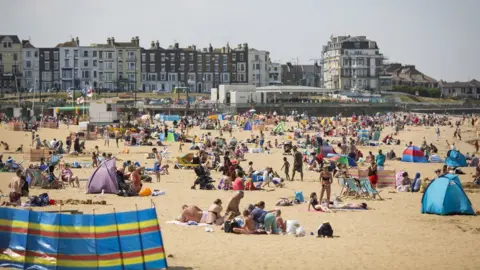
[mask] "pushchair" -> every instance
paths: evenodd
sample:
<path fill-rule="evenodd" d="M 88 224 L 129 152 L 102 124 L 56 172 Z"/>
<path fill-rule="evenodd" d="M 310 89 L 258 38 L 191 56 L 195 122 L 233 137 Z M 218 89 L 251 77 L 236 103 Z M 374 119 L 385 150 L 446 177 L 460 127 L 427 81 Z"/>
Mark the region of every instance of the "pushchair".
<path fill-rule="evenodd" d="M 208 170 L 207 172 L 203 166 L 198 166 L 194 168 L 194 171 L 197 176 L 197 178 L 194 183 L 194 184 L 191 189 L 195 189 L 197 184 L 198 185 L 199 185 L 201 190 L 214 190 L 216 189 L 214 185 L 212 183 L 216 182 L 209 176 Z"/>
<path fill-rule="evenodd" d="M 284 149 L 283 155 L 288 155 L 292 154 L 292 149 L 293 147 L 291 142 L 288 142 L 284 144 L 283 147 L 283 151 Z"/>

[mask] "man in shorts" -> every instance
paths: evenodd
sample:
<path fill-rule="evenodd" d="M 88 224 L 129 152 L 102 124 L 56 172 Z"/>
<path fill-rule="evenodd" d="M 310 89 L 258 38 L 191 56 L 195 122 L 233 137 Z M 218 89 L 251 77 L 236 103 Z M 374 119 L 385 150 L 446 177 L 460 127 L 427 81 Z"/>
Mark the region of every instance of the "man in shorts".
<path fill-rule="evenodd" d="M 157 182 L 160 182 L 160 172 L 162 164 L 162 156 L 161 156 L 156 148 L 152 148 L 152 151 L 155 157 L 156 161 L 154 165 L 154 170 L 156 177 Z"/>
<path fill-rule="evenodd" d="M 292 175 L 292 182 L 294 179 L 296 171 L 297 172 L 299 172 L 301 177 L 301 181 L 303 181 L 303 156 L 301 152 L 300 153 L 295 145 L 293 148 L 293 153 L 294 159 Z"/>

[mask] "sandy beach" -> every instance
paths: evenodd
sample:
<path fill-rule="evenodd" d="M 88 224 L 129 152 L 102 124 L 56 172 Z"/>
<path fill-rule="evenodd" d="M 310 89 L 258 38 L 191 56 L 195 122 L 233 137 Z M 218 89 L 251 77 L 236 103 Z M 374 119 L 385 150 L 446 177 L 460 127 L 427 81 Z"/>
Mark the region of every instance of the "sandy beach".
<path fill-rule="evenodd" d="M 371 209 L 364 211 L 339 211 L 334 213 L 308 212 L 306 204 L 280 208 L 284 219 L 299 221 L 308 234 L 304 237 L 294 237 L 290 235 L 244 235 L 226 234 L 219 227 L 213 226 L 215 232 L 206 232 L 204 227 L 179 226 L 165 223 L 179 216 L 182 204 L 194 204 L 205 210 L 219 197 L 225 204 L 232 195 L 233 191 L 207 191 L 189 189 L 196 177 L 192 170 L 173 170 L 174 157 L 180 156 L 177 142 L 170 145 L 170 175 L 161 177 L 161 183 L 147 183 L 143 186 L 166 191 L 165 195 L 154 197 L 121 197 L 114 195 L 95 195 L 85 194 L 86 181 L 81 182 L 81 189 L 68 187 L 62 190 L 44 190 L 31 187 L 29 195 L 37 195 L 46 191 L 53 200 L 105 200 L 107 205 L 62 205 L 62 209 L 75 209 L 87 213 L 102 213 L 126 211 L 150 207 L 153 200 L 157 210 L 169 266 L 173 269 L 336 269 L 478 269 L 480 262 L 477 252 L 480 246 L 480 219 L 474 216 L 449 216 L 427 215 L 420 213 L 422 193 L 392 193 L 393 189 L 383 188 L 381 194 L 384 200 L 371 200 L 365 201 Z M 319 174 L 307 170 L 303 181 L 286 182 L 286 187 L 267 192 L 259 191 L 245 192 L 245 196 L 240 205 L 241 209 L 260 200 L 266 201 L 266 210 L 275 209 L 275 202 L 281 197 L 293 197 L 295 191 L 302 191 L 306 198 L 312 192 L 320 192 Z M 452 141 L 453 128 L 441 127 L 441 139 L 436 142 L 434 128 L 408 126 L 397 137 L 402 140 L 399 146 L 382 145 L 378 147 L 360 147 L 365 156 L 371 150 L 375 155 L 380 148 L 385 152 L 393 149 L 399 157 L 409 140 L 419 147 L 424 137 L 438 147 L 440 156 L 444 157 L 447 151 L 446 139 Z M 121 154 L 123 146 L 117 148 L 111 139 L 109 148 L 103 147 L 103 140 L 86 142 L 87 151 L 92 151 L 96 144 L 104 151 L 124 160 L 138 161 L 148 167 L 153 167 L 153 160 L 145 160 L 145 154 L 151 152 L 151 147 L 144 146 L 130 147 L 131 154 Z M 268 166 L 281 173 L 283 149 L 273 149 L 271 153 L 246 154 L 247 161 L 253 161 L 255 169 L 259 169 Z M 385 167 L 408 171 L 412 177 L 419 171 L 423 177 L 433 178 L 435 169 L 441 168 L 442 164 L 424 164 L 387 161 Z M 7 130 L 5 126 L 0 129 L 0 140 L 9 142 L 11 151 L 23 143 L 25 151 L 30 151 L 31 133 Z M 465 142 L 476 137 L 474 128 L 466 121 L 462 128 L 463 141 L 455 141 L 458 148 L 463 154 L 475 152 L 474 147 Z M 54 139 L 63 140 L 69 132 L 76 131 L 78 127 L 61 125 L 59 129 L 40 129 L 38 133 L 42 139 Z M 317 238 L 309 234 L 316 231 L 318 226 L 325 221 L 331 222 L 336 237 L 332 239 Z M 466 191 L 475 210 L 480 210 L 480 189 Z M 7 194 L 12 173 L 1 173 L 0 190 Z M 476 168 L 462 168 L 466 174 L 460 176 L 462 183 L 471 182 Z M 92 172 L 92 167 L 73 170 L 81 178 L 88 178 Z M 242 130 L 232 133 L 240 141 L 250 136 L 252 132 Z M 65 161 L 92 161 L 90 156 L 76 157 L 65 155 Z M 10 155 L 17 161 L 24 160 L 23 154 L 8 153 L 3 151 L 4 160 Z M 189 134 L 199 136 L 207 131 L 195 127 Z M 339 196 L 341 187 L 334 180 L 333 192 Z M 61 206 L 47 206 L 37 210 L 58 210 Z M 218 185 L 220 172 L 212 172 L 212 176 Z M 393 131 L 389 126 L 382 133 L 382 138 Z M 346 199 L 346 202 L 361 202 L 365 200 Z M 267 141 L 275 138 L 265 132 Z M 279 142 L 284 141 L 286 136 L 278 137 Z M 293 156 L 288 156 L 289 161 L 293 165 Z M 27 166 L 31 162 L 25 161 L 22 165 Z M 188 152 L 186 144 L 182 153 Z M 243 167 L 247 168 L 247 162 L 242 162 Z M 215 137 L 219 131 L 211 131 Z M 230 140 L 227 132 L 225 138 Z"/>

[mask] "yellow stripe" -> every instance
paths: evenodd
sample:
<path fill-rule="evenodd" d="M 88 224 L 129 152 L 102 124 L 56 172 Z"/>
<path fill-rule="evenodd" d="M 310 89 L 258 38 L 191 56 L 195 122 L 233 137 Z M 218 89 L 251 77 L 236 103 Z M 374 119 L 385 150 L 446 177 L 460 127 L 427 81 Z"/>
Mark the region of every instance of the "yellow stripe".
<path fill-rule="evenodd" d="M 49 259 L 45 258 L 27 256 L 29 257 L 17 256 L 11 257 L 11 256 L 0 254 L 0 260 L 14 262 L 23 264 L 25 258 L 25 263 L 49 266 L 55 266 L 55 265 L 74 268 L 78 266 L 87 267 L 110 267 L 122 265 L 122 260 L 120 259 L 107 260 L 93 261 L 88 261 L 62 260 L 58 260 L 58 261 L 53 258 Z M 148 255 L 144 257 L 146 263 L 159 260 L 165 260 L 165 253 L 158 253 L 156 254 Z M 123 265 L 127 265 L 142 264 L 143 260 L 141 256 L 139 257 L 129 258 L 123 260 Z"/>
<path fill-rule="evenodd" d="M 115 224 L 111 225 L 103 226 L 61 226 L 60 230 L 58 225 L 51 225 L 34 223 L 30 223 L 22 221 L 14 221 L 10 220 L 0 219 L 0 226 L 8 226 L 16 228 L 32 229 L 37 230 L 53 232 L 71 232 L 88 233 L 93 232 L 94 227 L 96 233 L 101 233 L 115 231 L 117 230 L 117 226 Z M 122 224 L 118 224 L 118 229 L 119 231 L 137 229 L 139 225 L 141 229 L 142 228 L 146 228 L 158 225 L 158 219 L 152 219 L 150 220 L 144 221 L 137 223 L 135 222 Z"/>

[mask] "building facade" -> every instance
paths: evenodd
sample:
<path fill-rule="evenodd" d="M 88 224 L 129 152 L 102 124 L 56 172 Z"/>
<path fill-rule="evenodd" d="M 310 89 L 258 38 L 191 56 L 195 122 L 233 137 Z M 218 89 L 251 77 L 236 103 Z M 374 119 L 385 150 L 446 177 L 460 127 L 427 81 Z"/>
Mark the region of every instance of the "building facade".
<path fill-rule="evenodd" d="M 324 87 L 328 89 L 359 90 L 364 90 L 379 91 L 379 78 L 380 70 L 383 64 L 384 57 L 380 52 L 376 42 L 368 39 L 364 36 L 358 36 L 354 37 L 348 36 L 340 36 L 334 37 L 332 36 L 330 41 L 322 48 L 323 81 Z"/>
<path fill-rule="evenodd" d="M 269 85 L 278 85 L 282 84 L 282 68 L 280 63 L 274 62 L 270 62 L 269 67 Z"/>
<path fill-rule="evenodd" d="M 438 81 L 433 78 L 428 76 L 417 70 L 414 65 L 403 65 L 399 63 L 385 64 L 381 72 L 392 77 L 392 86 L 402 86 L 417 87 L 434 88 L 438 87 Z"/>
<path fill-rule="evenodd" d="M 39 80 L 40 80 L 39 65 L 39 49 L 34 47 L 29 40 L 22 40 L 22 55 L 23 53 L 22 59 L 23 73 L 22 88 L 29 90 L 30 89 L 40 89 Z"/>
<path fill-rule="evenodd" d="M 442 97 L 459 97 L 480 99 L 480 82 L 474 79 L 467 82 L 449 82 L 439 81 L 439 85 L 441 92 Z"/>
<path fill-rule="evenodd" d="M 248 66 L 250 71 L 248 74 L 248 84 L 254 85 L 258 87 L 268 86 L 270 82 L 270 68 L 269 70 L 270 59 L 269 52 L 262 50 L 250 49 L 248 52 Z"/>
<path fill-rule="evenodd" d="M 94 89 L 98 88 L 99 84 L 99 65 L 98 48 L 94 47 L 82 46 L 79 49 L 79 66 L 78 70 L 79 84 L 79 89 L 86 89 L 90 87 L 94 88 Z"/>
<path fill-rule="evenodd" d="M 0 35 L 0 90 L 5 89 L 12 91 L 17 91 L 21 87 L 22 75 L 22 44 L 19 39 L 17 35 Z"/>
<path fill-rule="evenodd" d="M 118 72 L 117 55 L 115 47 L 114 48 L 115 41 L 114 37 L 111 38 L 109 37 L 106 44 L 92 44 L 89 46 L 97 50 L 98 62 L 98 88 L 104 90 L 119 90 L 118 83 Z M 92 62 L 97 58 L 94 56 Z"/>
<path fill-rule="evenodd" d="M 311 65 L 294 65 L 290 62 L 286 62 L 288 63 L 281 65 L 281 79 L 283 85 L 294 85 L 316 87 L 322 87 L 322 76 L 323 76 L 322 72 L 321 65 L 317 64 Z"/>
<path fill-rule="evenodd" d="M 135 91 L 141 89 L 141 59 L 140 55 L 141 53 L 141 48 L 139 42 L 139 37 L 132 37 L 131 42 L 115 42 L 115 39 L 112 37 L 110 41 L 115 49 L 117 57 L 117 86 L 120 91 Z"/>
<path fill-rule="evenodd" d="M 79 54 L 80 48 L 79 49 L 80 43 L 78 37 L 75 39 L 73 38 L 69 41 L 63 43 L 57 44 L 56 49 L 57 47 L 59 51 L 60 61 L 59 59 L 60 67 L 60 72 L 61 88 L 65 90 L 71 88 L 80 89 L 80 73 L 79 64 L 80 58 Z"/>
<path fill-rule="evenodd" d="M 213 48 L 210 44 L 209 48 L 197 49 L 195 44 L 182 49 L 178 43 L 163 49 L 158 42 L 152 42 L 149 49 L 141 49 L 141 76 L 142 84 L 141 89 L 145 91 L 152 91 L 156 90 L 167 91 L 173 91 L 178 87 L 184 87 L 188 88 L 190 92 L 205 92 L 217 87 L 221 84 L 246 84 L 248 69 L 247 64 L 248 54 L 248 44 L 240 45 L 235 49 L 230 48 L 229 44 L 221 48 Z"/>
<path fill-rule="evenodd" d="M 62 85 L 60 75 L 60 48 L 39 48 L 39 90 L 43 90 L 45 91 L 51 89 L 62 89 Z"/>

